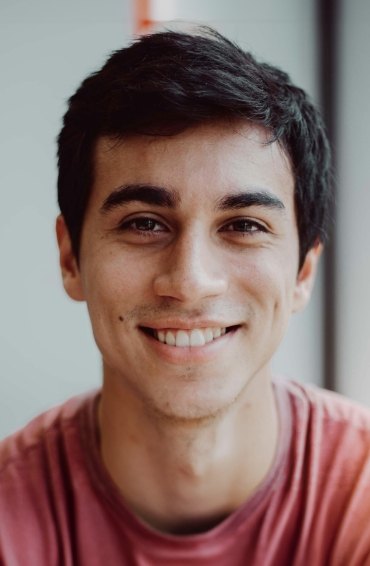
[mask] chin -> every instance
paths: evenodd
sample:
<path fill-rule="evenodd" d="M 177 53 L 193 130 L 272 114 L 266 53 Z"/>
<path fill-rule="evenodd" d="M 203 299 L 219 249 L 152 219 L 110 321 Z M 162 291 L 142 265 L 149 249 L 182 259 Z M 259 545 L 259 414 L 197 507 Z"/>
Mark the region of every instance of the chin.
<path fill-rule="evenodd" d="M 222 417 L 236 405 L 241 395 L 241 392 L 236 393 L 219 391 L 219 395 L 213 395 L 210 398 L 208 390 L 208 395 L 193 394 L 188 396 L 184 394 L 180 397 L 178 395 L 170 400 L 161 399 L 160 403 L 152 400 L 150 407 L 151 412 L 159 419 L 168 422 L 188 424 L 192 423 L 197 424 L 216 421 Z"/>

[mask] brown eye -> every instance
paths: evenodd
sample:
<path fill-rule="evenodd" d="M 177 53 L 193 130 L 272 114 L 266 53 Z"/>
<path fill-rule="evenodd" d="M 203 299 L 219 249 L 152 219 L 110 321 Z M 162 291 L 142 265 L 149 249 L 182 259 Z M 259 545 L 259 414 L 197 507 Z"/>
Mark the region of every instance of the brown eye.
<path fill-rule="evenodd" d="M 120 223 L 119 228 L 121 231 L 125 231 L 148 232 L 159 232 L 166 231 L 166 229 L 161 223 L 154 219 L 150 217 L 139 217 L 135 218 L 132 218 L 121 223 Z"/>
<path fill-rule="evenodd" d="M 136 229 L 142 231 L 154 231 L 159 228 L 158 227 L 158 223 L 154 220 L 150 218 L 138 218 L 140 219 L 132 220 L 131 225 Z"/>
<path fill-rule="evenodd" d="M 239 232 L 244 233 L 266 232 L 267 231 L 265 227 L 257 222 L 247 219 L 240 219 L 232 222 L 226 225 L 223 229 L 223 231 Z"/>

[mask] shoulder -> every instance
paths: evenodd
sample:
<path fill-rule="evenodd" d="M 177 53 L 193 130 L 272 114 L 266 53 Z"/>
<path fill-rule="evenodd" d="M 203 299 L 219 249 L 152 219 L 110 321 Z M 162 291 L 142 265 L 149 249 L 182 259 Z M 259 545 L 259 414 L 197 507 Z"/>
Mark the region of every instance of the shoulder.
<path fill-rule="evenodd" d="M 51 442 L 67 431 L 71 427 L 75 427 L 82 411 L 85 406 L 92 403 L 97 393 L 97 391 L 81 395 L 72 398 L 62 404 L 52 408 L 36 417 L 25 426 L 11 435 L 0 441 L 0 481 L 9 466 L 16 466 L 21 465 L 33 458 L 34 454 L 41 451 L 42 447 Z"/>
<path fill-rule="evenodd" d="M 323 389 L 317 386 L 310 384 L 304 384 L 292 381 L 279 381 L 277 386 L 286 390 L 289 396 L 291 404 L 294 409 L 304 413 L 312 419 L 350 427 L 355 430 L 361 431 L 370 433 L 370 408 L 348 398 L 338 393 Z"/>
<path fill-rule="evenodd" d="M 313 485 L 319 485 L 331 492 L 333 487 L 339 490 L 339 485 L 347 488 L 347 496 L 351 497 L 351 492 L 361 477 L 370 490 L 370 409 L 337 393 L 325 390 L 315 386 L 287 381 L 277 381 L 276 386 L 278 393 L 285 401 L 283 407 L 287 408 L 280 416 L 282 422 L 286 421 L 289 413 L 289 426 L 292 436 L 291 454 L 293 465 L 298 467 L 304 473 L 308 482 L 315 478 Z M 346 497 L 344 488 L 340 495 Z"/>
<path fill-rule="evenodd" d="M 321 389 L 315 386 L 291 382 L 279 382 L 277 386 L 281 394 L 285 397 L 291 420 L 292 443 L 291 448 L 291 463 L 303 476 L 309 487 L 317 490 L 317 494 L 330 494 L 335 502 L 350 500 L 355 492 L 359 493 L 365 487 L 370 491 L 370 410 L 362 405 L 339 394 Z M 370 503 L 366 504 L 370 521 Z"/>
<path fill-rule="evenodd" d="M 370 454 L 370 409 L 337 393 L 325 390 L 313 385 L 302 384 L 294 382 L 281 384 L 286 390 L 290 403 L 295 442 L 310 460 L 331 467 L 330 474 L 328 469 L 326 474 L 330 477 L 349 474 L 355 476 L 361 468 L 365 468 L 369 462 Z"/>
<path fill-rule="evenodd" d="M 303 527 L 310 536 L 313 544 L 322 550 L 325 536 L 330 546 L 334 564 L 362 564 L 370 554 L 370 409 L 339 394 L 321 389 L 315 386 L 291 382 L 279 382 L 277 386 L 288 399 L 292 418 L 292 438 L 290 487 L 296 490 L 302 501 L 302 515 Z"/>
<path fill-rule="evenodd" d="M 23 428 L 0 442 L 0 555 L 5 564 L 23 565 L 24 549 L 35 558 L 35 563 L 42 565 L 59 563 L 58 551 L 72 506 L 71 495 L 74 483 L 80 472 L 83 456 L 81 452 L 81 432 L 84 427 L 83 418 L 96 397 L 96 392 L 74 398 L 38 416 Z M 22 533 L 22 545 L 18 545 L 20 528 Z"/>

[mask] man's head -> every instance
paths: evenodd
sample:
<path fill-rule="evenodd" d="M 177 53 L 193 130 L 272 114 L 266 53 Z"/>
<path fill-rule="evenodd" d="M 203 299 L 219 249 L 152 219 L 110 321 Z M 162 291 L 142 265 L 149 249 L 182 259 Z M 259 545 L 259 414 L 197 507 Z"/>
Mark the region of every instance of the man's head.
<path fill-rule="evenodd" d="M 168 33 L 142 38 L 138 43 L 113 55 L 101 71 L 86 80 L 71 100 L 60 137 L 59 196 L 62 214 L 57 224 L 64 287 L 71 298 L 86 301 L 96 341 L 103 357 L 105 387 L 114 397 L 125 392 L 125 403 L 176 419 L 209 419 L 242 402 L 248 385 L 254 382 L 263 400 L 271 375 L 270 361 L 285 332 L 291 313 L 303 308 L 309 300 L 325 228 L 328 205 L 328 151 L 320 119 L 302 91 L 291 85 L 286 75 L 266 65 L 261 65 L 223 38 L 208 31 L 207 37 Z"/>
<path fill-rule="evenodd" d="M 170 136 L 200 124 L 240 120 L 262 126 L 269 132 L 269 142 L 275 140 L 284 148 L 289 158 L 295 182 L 295 202 L 300 248 L 300 267 L 308 250 L 325 239 L 330 209 L 329 170 L 329 150 L 321 119 L 303 91 L 293 85 L 285 73 L 265 63 L 259 63 L 250 55 L 212 30 L 203 30 L 201 34 L 193 35 L 175 32 L 165 32 L 142 37 L 130 46 L 113 53 L 101 70 L 87 78 L 70 100 L 69 108 L 64 118 L 64 125 L 59 137 L 59 167 L 58 190 L 59 205 L 69 231 L 75 256 L 78 260 L 83 222 L 94 177 L 94 151 L 98 139 L 107 135 L 120 140 L 136 134 Z"/>

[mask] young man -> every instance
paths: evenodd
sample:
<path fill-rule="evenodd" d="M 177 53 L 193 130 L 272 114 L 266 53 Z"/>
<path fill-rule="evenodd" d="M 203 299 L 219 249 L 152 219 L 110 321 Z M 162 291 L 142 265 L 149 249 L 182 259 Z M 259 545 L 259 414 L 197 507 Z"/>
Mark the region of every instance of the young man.
<path fill-rule="evenodd" d="M 40 417 L 1 444 L 0 499 L 0 556 L 6 566 L 190 565 L 327 566 L 357 566 L 370 563 L 370 412 L 332 393 L 292 383 L 272 381 L 270 361 L 286 329 L 290 315 L 308 303 L 325 234 L 330 207 L 328 146 L 319 116 L 303 92 L 281 71 L 257 61 L 227 40 L 209 30 L 195 35 L 167 32 L 144 37 L 131 46 L 114 53 L 102 69 L 85 80 L 70 101 L 59 140 L 59 200 L 61 212 L 56 224 L 64 286 L 71 299 L 87 302 L 95 338 L 103 359 L 102 391 L 74 399 Z"/>

